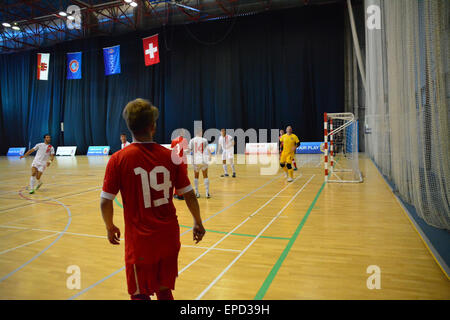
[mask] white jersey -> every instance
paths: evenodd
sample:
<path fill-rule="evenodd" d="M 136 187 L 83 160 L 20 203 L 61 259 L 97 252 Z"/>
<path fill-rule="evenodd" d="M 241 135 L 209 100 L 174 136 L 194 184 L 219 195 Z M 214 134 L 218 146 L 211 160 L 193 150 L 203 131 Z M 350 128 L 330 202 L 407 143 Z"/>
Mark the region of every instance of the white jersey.
<path fill-rule="evenodd" d="M 129 143 L 131 142 L 126 141 L 126 142 L 121 144 L 121 149 L 123 149 L 131 144 Z"/>
<path fill-rule="evenodd" d="M 219 141 L 218 143 L 222 150 L 222 152 L 231 153 L 233 153 L 234 152 L 233 139 L 234 138 L 229 135 L 225 135 L 225 137 L 221 136 L 219 137 Z"/>
<path fill-rule="evenodd" d="M 34 163 L 42 165 L 46 164 L 49 159 L 50 155 L 54 155 L 55 153 L 53 146 L 49 144 L 48 145 L 44 143 L 38 143 L 33 149 L 37 152 L 33 162 Z"/>
<path fill-rule="evenodd" d="M 208 162 L 208 142 L 205 138 L 201 137 L 195 137 L 189 141 L 189 148 L 193 153 L 193 163 L 196 164 L 207 164 Z"/>

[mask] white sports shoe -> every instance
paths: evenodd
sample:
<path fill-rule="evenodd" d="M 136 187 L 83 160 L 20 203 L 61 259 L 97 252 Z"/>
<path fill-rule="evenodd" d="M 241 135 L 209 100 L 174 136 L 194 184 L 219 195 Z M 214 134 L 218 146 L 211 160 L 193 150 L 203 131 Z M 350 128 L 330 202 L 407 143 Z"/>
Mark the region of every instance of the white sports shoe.
<path fill-rule="evenodd" d="M 293 179 L 289 177 L 287 180 L 287 182 L 292 182 L 293 180 Z"/>

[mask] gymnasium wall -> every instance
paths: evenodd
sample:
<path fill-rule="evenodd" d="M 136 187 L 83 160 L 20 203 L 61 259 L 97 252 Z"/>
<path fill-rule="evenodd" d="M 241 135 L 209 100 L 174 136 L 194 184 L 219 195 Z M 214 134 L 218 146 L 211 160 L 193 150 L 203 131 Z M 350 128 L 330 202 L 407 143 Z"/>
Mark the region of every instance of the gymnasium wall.
<path fill-rule="evenodd" d="M 52 133 L 54 145 L 77 145 L 79 154 L 85 154 L 89 145 L 110 145 L 114 151 L 120 148 L 119 133 L 128 131 L 120 113 L 127 102 L 137 97 L 149 99 L 161 110 L 155 139 L 160 143 L 168 143 L 172 130 L 181 127 L 193 130 L 193 120 L 203 120 L 203 128 L 280 128 L 290 124 L 302 141 L 323 140 L 323 112 L 344 111 L 344 7 L 340 5 L 322 6 L 310 6 L 243 17 L 178 26 L 109 37 L 98 37 L 61 43 L 51 48 L 0 55 L 0 122 L 0 150 L 3 155 L 10 146 L 32 146 L 41 140 L 44 133 Z M 121 75 L 104 76 L 102 48 L 121 44 Z M 160 64 L 145 68 L 141 39 L 159 32 Z M 66 52 L 83 51 L 82 80 L 66 80 Z M 36 52 L 51 52 L 49 81 L 39 81 L 36 77 Z M 64 141 L 60 140 L 60 121 L 64 121 Z"/>

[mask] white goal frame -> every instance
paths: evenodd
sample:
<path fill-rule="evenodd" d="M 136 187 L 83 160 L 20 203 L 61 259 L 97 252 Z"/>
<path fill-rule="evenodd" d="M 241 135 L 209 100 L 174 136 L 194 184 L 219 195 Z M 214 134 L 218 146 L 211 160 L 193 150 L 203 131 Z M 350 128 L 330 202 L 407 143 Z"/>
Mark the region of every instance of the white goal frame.
<path fill-rule="evenodd" d="M 353 113 L 324 113 L 324 145 L 323 149 L 324 155 L 325 182 L 348 183 L 358 183 L 363 182 L 362 174 L 359 169 L 358 144 L 357 141 L 357 122 Z M 336 162 L 335 155 L 335 135 L 343 131 L 349 130 L 349 126 L 353 132 L 351 132 L 352 145 L 351 143 L 352 151 L 347 159 L 342 159 L 340 164 L 338 159 Z M 342 124 L 335 128 L 333 128 L 333 120 L 343 120 Z M 344 158 L 347 158 L 347 154 L 344 151 Z M 346 144 L 344 144 L 344 150 L 345 148 Z M 341 164 L 343 160 L 345 163 Z"/>

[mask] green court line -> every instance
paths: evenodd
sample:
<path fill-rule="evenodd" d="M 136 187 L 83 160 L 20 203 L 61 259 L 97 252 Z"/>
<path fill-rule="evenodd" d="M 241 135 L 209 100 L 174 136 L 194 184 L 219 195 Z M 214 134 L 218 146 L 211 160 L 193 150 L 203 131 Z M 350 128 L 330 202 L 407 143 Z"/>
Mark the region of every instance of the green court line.
<path fill-rule="evenodd" d="M 254 300 L 262 300 L 269 288 L 281 266 L 287 256 L 298 236 L 308 217 L 316 203 L 326 183 L 327 182 L 323 182 L 322 186 L 320 188 L 311 204 L 308 209 L 305 215 L 297 227 L 294 233 L 287 244 L 284 250 L 274 265 L 272 269 L 254 298 Z"/>
<path fill-rule="evenodd" d="M 285 237 L 265 236 L 260 236 L 260 238 L 274 239 L 281 240 L 290 240 L 290 238 Z M 247 234 L 235 233 L 231 233 L 231 235 L 237 236 L 256 237 L 256 235 Z M 228 232 L 214 230 L 206 229 L 204 229 L 208 232 L 214 233 L 227 234 Z M 123 208 L 122 204 L 115 198 L 114 200 L 117 205 L 121 208 Z M 187 228 L 193 228 L 189 226 L 180 225 L 180 227 Z"/>

